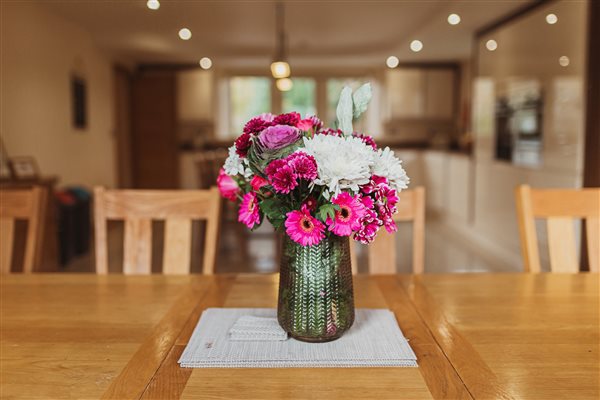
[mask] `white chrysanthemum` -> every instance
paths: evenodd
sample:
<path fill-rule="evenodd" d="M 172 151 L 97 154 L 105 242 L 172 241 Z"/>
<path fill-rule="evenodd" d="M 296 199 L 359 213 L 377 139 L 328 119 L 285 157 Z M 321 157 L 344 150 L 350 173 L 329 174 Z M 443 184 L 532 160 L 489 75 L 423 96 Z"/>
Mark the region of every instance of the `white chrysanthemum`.
<path fill-rule="evenodd" d="M 387 178 L 391 186 L 399 192 L 408 187 L 409 179 L 405 171 L 402 166 L 402 162 L 395 156 L 393 151 L 388 146 L 384 149 L 380 149 L 377 154 L 373 168 L 373 174 Z"/>
<path fill-rule="evenodd" d="M 235 144 L 228 149 L 229 155 L 225 162 L 223 167 L 226 174 L 232 176 L 241 175 L 247 178 L 251 177 L 252 173 L 250 169 L 247 164 L 247 160 L 242 158 L 236 153 L 236 149 Z"/>
<path fill-rule="evenodd" d="M 364 144 L 361 139 L 352 137 L 341 137 L 325 135 L 316 135 L 311 138 L 304 138 L 305 152 L 315 158 L 318 171 L 318 177 L 314 182 L 318 185 L 326 186 L 325 195 L 338 195 L 342 189 L 350 189 L 357 192 L 360 186 L 369 182 L 371 175 L 371 169 L 374 163 L 375 153 L 370 146 Z"/>

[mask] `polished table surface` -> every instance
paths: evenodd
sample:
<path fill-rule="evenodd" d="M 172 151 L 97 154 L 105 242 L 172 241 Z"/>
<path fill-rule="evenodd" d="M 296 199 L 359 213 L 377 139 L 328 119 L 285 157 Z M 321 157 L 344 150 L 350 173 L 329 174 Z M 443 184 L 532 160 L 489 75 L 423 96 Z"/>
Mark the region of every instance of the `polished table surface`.
<path fill-rule="evenodd" d="M 1 276 L 1 331 L 0 398 L 128 398 L 165 399 L 169 398 L 256 399 L 264 398 L 341 399 L 597 399 L 599 395 L 599 276 L 595 274 L 568 275 L 564 274 L 481 274 L 402 276 L 355 276 L 356 307 L 392 309 L 418 358 L 419 368 L 184 369 L 178 367 L 177 360 L 183 350 L 202 311 L 208 307 L 275 307 L 277 298 L 277 275 L 150 276 L 39 274 Z"/>

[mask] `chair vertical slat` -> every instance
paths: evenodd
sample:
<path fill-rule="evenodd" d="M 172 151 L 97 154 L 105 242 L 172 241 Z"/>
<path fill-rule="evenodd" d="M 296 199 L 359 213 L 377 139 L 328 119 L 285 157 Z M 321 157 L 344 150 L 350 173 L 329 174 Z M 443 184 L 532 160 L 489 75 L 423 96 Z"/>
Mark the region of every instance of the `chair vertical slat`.
<path fill-rule="evenodd" d="M 357 261 L 356 248 L 357 246 L 356 241 L 351 238 L 350 237 L 349 244 L 350 255 L 351 263 L 352 274 L 357 274 L 358 272 L 358 266 Z"/>
<path fill-rule="evenodd" d="M 590 271 L 595 272 L 600 272 L 600 218 L 596 217 L 591 217 L 586 219 L 586 226 L 587 248 L 589 267 Z"/>
<path fill-rule="evenodd" d="M 14 240 L 14 219 L 10 218 L 0 218 L 0 273 L 10 273 Z"/>
<path fill-rule="evenodd" d="M 165 233 L 163 257 L 163 273 L 168 274 L 190 274 L 192 231 L 192 221 L 189 219 L 178 219 L 167 219 L 165 225 Z"/>
<path fill-rule="evenodd" d="M 547 219 L 548 244 L 550 256 L 551 269 L 555 272 L 578 272 L 579 268 L 579 264 L 576 257 L 576 247 L 574 233 L 573 219 L 568 217 L 551 217 Z"/>
<path fill-rule="evenodd" d="M 218 242 L 220 220 L 221 202 L 219 198 L 218 189 L 214 186 L 210 190 L 213 195 L 212 200 L 209 205 L 210 211 L 207 215 L 206 224 L 205 245 L 204 249 L 203 270 L 204 274 L 211 275 L 214 273 L 214 269 Z"/>
<path fill-rule="evenodd" d="M 371 274 L 396 274 L 396 258 L 395 235 L 387 232 L 385 228 L 381 228 L 374 240 L 369 246 L 368 258 L 369 266 L 369 270 Z"/>
<path fill-rule="evenodd" d="M 526 272 L 540 273 L 541 269 L 539 255 L 537 235 L 535 225 L 534 216 L 531 204 L 531 187 L 524 185 L 518 186 L 515 193 L 516 197 L 516 203 L 520 234 L 521 246 L 524 262 L 524 268 Z"/>
<path fill-rule="evenodd" d="M 421 274 L 424 272 L 425 240 L 425 189 L 422 187 L 417 187 L 413 192 L 413 209 L 414 213 L 413 232 L 413 274 Z"/>
<path fill-rule="evenodd" d="M 123 270 L 124 274 L 149 274 L 151 271 L 152 231 L 151 220 L 147 219 L 132 219 L 125 219 L 124 259 Z"/>
<path fill-rule="evenodd" d="M 105 189 L 102 187 L 96 187 L 94 190 L 94 198 L 95 246 L 96 273 L 104 275 L 108 273 L 108 263 L 107 256 L 108 258 L 107 235 L 107 223 L 105 213 L 105 201 L 104 197 Z"/>
<path fill-rule="evenodd" d="M 42 189 L 35 187 L 32 190 L 31 210 L 33 217 L 28 219 L 27 237 L 23 268 L 23 273 L 29 273 L 33 272 L 34 265 L 38 251 L 38 240 L 40 240 L 40 214 L 41 206 L 40 202 L 43 196 Z"/>

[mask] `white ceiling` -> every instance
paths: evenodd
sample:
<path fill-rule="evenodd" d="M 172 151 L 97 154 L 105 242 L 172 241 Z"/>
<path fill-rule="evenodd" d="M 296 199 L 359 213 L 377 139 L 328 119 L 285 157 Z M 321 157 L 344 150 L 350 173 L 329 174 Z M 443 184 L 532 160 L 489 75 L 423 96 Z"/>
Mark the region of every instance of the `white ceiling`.
<path fill-rule="evenodd" d="M 472 35 L 479 28 L 532 1 L 530 0 L 480 0 L 460 1 L 438 0 L 407 1 L 351 0 L 347 1 L 285 0 L 285 27 L 289 40 L 289 60 L 293 67 L 371 67 L 382 66 L 389 55 L 396 55 L 403 61 L 445 61 L 465 59 L 470 56 Z M 39 0 L 47 7 L 89 31 L 100 46 L 121 59 L 146 63 L 166 63 L 196 62 L 202 56 L 212 57 L 215 66 L 262 66 L 270 62 L 275 50 L 275 1 L 247 0 L 161 0 L 160 10 L 152 11 L 146 7 L 146 0 Z M 194 36 L 188 41 L 179 40 L 177 33 L 182 26 L 190 28 Z M 408 47 L 413 38 L 424 42 L 424 49 L 419 53 L 412 53 Z M 445 21 L 449 13 L 458 13 L 462 19 L 460 25 L 452 26 Z"/>

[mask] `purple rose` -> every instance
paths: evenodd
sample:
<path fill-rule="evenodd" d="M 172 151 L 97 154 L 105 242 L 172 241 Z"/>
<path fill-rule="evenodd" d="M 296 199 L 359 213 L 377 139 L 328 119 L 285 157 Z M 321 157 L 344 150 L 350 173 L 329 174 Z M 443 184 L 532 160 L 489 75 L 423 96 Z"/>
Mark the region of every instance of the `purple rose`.
<path fill-rule="evenodd" d="M 285 125 L 276 125 L 267 128 L 262 131 L 258 137 L 259 140 L 262 146 L 267 149 L 277 150 L 296 142 L 300 137 L 300 133 L 298 129 L 294 127 Z"/>

